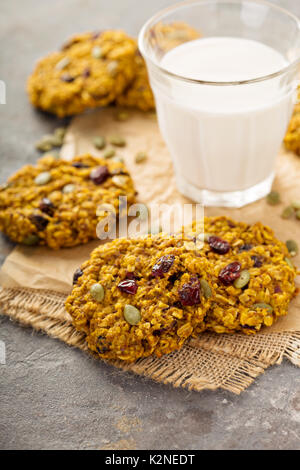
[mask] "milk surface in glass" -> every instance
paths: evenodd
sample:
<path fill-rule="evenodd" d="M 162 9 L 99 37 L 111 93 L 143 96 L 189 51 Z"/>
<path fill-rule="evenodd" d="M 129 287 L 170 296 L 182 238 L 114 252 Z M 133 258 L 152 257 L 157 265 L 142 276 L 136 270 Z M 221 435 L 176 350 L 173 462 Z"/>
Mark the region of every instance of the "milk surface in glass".
<path fill-rule="evenodd" d="M 168 87 L 167 94 L 155 80 L 153 85 L 161 131 L 173 157 L 178 185 L 182 192 L 196 200 L 203 201 L 203 194 L 207 193 L 204 203 L 210 204 L 210 193 L 220 193 L 220 205 L 222 205 L 222 194 L 241 191 L 256 186 L 266 193 L 266 186 L 271 187 L 273 176 L 274 162 L 284 136 L 292 110 L 293 93 L 282 94 L 280 76 L 274 79 L 247 84 L 218 86 L 203 84 L 196 84 L 174 79 L 162 85 Z M 159 64 L 166 70 L 178 75 L 207 82 L 234 82 L 254 79 L 277 72 L 289 64 L 286 59 L 274 49 L 262 43 L 253 40 L 230 37 L 210 37 L 191 41 L 181 45 L 166 53 Z M 211 203 L 215 205 L 216 199 L 213 195 Z M 231 200 L 227 205 L 234 205 Z"/>

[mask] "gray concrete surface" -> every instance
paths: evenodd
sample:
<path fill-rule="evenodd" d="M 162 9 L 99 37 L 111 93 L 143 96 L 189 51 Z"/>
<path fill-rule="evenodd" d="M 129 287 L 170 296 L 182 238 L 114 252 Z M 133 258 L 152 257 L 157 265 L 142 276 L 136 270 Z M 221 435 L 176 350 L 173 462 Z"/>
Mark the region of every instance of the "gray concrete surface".
<path fill-rule="evenodd" d="M 62 343 L 20 327 L 0 316 L 0 340 L 5 341 L 7 356 L 6 365 L 0 365 L 0 449 L 99 449 L 103 447 L 151 449 L 300 449 L 300 371 L 288 362 L 270 369 L 239 397 L 223 391 L 195 393 L 169 387 L 119 371 L 90 359 L 77 350 L 73 350 Z M 34 141 L 57 125 L 58 121 L 33 110 L 28 103 L 24 89 L 26 79 L 36 59 L 57 47 L 72 33 L 92 29 L 121 27 L 135 35 L 144 21 L 157 10 L 174 2 L 168 0 L 46 0 L 0 0 L 0 78 L 7 83 L 7 105 L 0 105 L 0 182 L 21 165 L 35 161 Z M 281 0 L 276 2 L 300 15 L 300 0 Z M 1 261 L 13 246 L 2 237 L 0 241 Z"/>

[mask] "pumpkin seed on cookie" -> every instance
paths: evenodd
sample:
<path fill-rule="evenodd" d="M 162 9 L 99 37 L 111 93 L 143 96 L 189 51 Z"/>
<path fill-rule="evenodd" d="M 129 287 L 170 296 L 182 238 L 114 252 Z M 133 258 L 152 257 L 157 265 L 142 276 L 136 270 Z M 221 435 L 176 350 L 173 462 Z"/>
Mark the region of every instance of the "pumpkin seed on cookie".
<path fill-rule="evenodd" d="M 297 255 L 298 253 L 298 245 L 296 241 L 291 239 L 286 241 L 286 245 L 289 252 L 292 257 Z"/>
<path fill-rule="evenodd" d="M 35 184 L 40 185 L 44 185 L 51 181 L 51 173 L 46 171 L 41 173 L 35 178 Z"/>
<path fill-rule="evenodd" d="M 234 284 L 234 287 L 238 288 L 242 288 L 246 286 L 249 283 L 250 279 L 250 274 L 248 270 L 242 270 L 240 274 L 239 278 L 236 279 L 233 284 Z"/>
<path fill-rule="evenodd" d="M 70 64 L 70 59 L 68 57 L 64 57 L 55 65 L 55 69 L 58 70 L 62 70 L 67 66 Z"/>
<path fill-rule="evenodd" d="M 205 279 L 201 279 L 200 281 L 200 285 L 203 292 L 205 298 L 207 299 L 211 297 L 212 296 L 212 292 L 211 288 L 209 284 Z"/>
<path fill-rule="evenodd" d="M 100 46 L 94 46 L 91 51 L 92 57 L 97 58 L 95 59 L 101 58 L 103 54 L 102 50 Z"/>
<path fill-rule="evenodd" d="M 90 289 L 90 293 L 94 300 L 98 301 L 96 302 L 100 302 L 104 299 L 105 293 L 104 289 L 102 285 L 98 283 L 96 283 L 92 285 Z"/>
<path fill-rule="evenodd" d="M 136 325 L 140 322 L 141 318 L 141 314 L 139 310 L 135 307 L 129 304 L 126 304 L 124 308 L 124 317 L 127 322 L 131 325 Z"/>

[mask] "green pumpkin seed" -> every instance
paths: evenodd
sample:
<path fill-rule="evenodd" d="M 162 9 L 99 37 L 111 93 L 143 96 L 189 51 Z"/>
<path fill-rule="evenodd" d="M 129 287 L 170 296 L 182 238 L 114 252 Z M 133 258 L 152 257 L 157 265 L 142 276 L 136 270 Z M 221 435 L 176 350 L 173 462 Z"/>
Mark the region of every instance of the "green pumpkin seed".
<path fill-rule="evenodd" d="M 62 140 L 64 139 L 67 129 L 64 127 L 59 127 L 54 130 L 54 135 L 58 138 Z"/>
<path fill-rule="evenodd" d="M 52 145 L 49 141 L 39 140 L 41 141 L 36 142 L 35 147 L 38 150 L 42 152 L 47 152 L 51 150 L 53 146 Z"/>
<path fill-rule="evenodd" d="M 96 148 L 100 150 L 104 148 L 106 145 L 106 141 L 104 137 L 102 136 L 98 136 L 93 139 L 93 144 L 95 147 Z"/>
<path fill-rule="evenodd" d="M 286 207 L 283 211 L 281 215 L 282 218 L 287 219 L 291 218 L 295 213 L 295 211 L 293 207 L 291 206 L 287 206 L 289 207 Z"/>
<path fill-rule="evenodd" d="M 124 308 L 124 317 L 127 322 L 131 325 L 136 325 L 140 322 L 141 318 L 141 314 L 139 310 L 135 307 L 129 304 L 126 304 Z"/>
<path fill-rule="evenodd" d="M 97 59 L 102 57 L 103 53 L 102 54 L 102 50 L 100 46 L 95 46 L 93 47 L 91 52 L 92 56 L 93 57 Z"/>
<path fill-rule="evenodd" d="M 298 253 L 298 245 L 296 241 L 294 240 L 287 240 L 286 243 L 287 248 L 289 252 L 292 257 L 297 255 Z"/>
<path fill-rule="evenodd" d="M 197 236 L 198 241 L 203 242 L 208 242 L 209 237 L 213 235 L 210 233 L 203 233 L 205 232 L 201 233 Z"/>
<path fill-rule="evenodd" d="M 106 215 L 108 214 L 106 213 L 113 213 L 114 211 L 114 206 L 111 204 L 107 203 L 103 203 L 97 207 L 96 212 L 96 216 L 98 217 L 102 217 Z"/>
<path fill-rule="evenodd" d="M 257 309 L 257 308 L 266 309 L 270 315 L 273 311 L 273 310 L 272 306 L 266 303 L 256 303 L 252 305 L 252 308 Z"/>
<path fill-rule="evenodd" d="M 233 283 L 236 288 L 242 288 L 246 286 L 249 283 L 250 279 L 250 274 L 248 270 L 242 270 L 239 277 Z"/>
<path fill-rule="evenodd" d="M 296 217 L 299 221 L 300 219 L 300 211 L 299 209 L 296 213 Z"/>
<path fill-rule="evenodd" d="M 58 70 L 63 70 L 66 66 L 70 64 L 70 59 L 68 57 L 64 57 L 55 65 L 55 69 Z"/>
<path fill-rule="evenodd" d="M 135 163 L 141 163 L 147 160 L 148 156 L 147 156 L 146 152 L 138 152 L 135 157 Z"/>
<path fill-rule="evenodd" d="M 98 301 L 96 302 L 101 302 L 104 298 L 105 293 L 104 289 L 102 285 L 98 283 L 96 283 L 92 285 L 90 289 L 90 293 L 94 300 Z"/>
<path fill-rule="evenodd" d="M 112 135 L 109 140 L 112 145 L 119 147 L 123 147 L 127 144 L 126 143 L 125 139 L 121 136 L 117 135 Z"/>
<path fill-rule="evenodd" d="M 272 191 L 267 195 L 266 199 L 268 203 L 268 204 L 272 205 L 276 205 L 280 203 L 281 202 L 280 195 L 277 191 Z"/>
<path fill-rule="evenodd" d="M 295 200 L 291 202 L 291 206 L 296 210 L 300 210 L 300 200 Z"/>
<path fill-rule="evenodd" d="M 119 111 L 115 116 L 116 120 L 119 121 L 123 122 L 128 120 L 129 116 L 129 113 L 125 111 Z"/>
<path fill-rule="evenodd" d="M 9 186 L 9 184 L 8 183 L 4 183 L 0 185 L 0 191 L 2 191 L 6 190 Z"/>
<path fill-rule="evenodd" d="M 196 246 L 194 242 L 192 241 L 184 241 L 183 245 L 186 250 L 191 251 L 196 249 Z"/>
<path fill-rule="evenodd" d="M 128 180 L 127 176 L 123 175 L 116 175 L 112 177 L 112 182 L 117 186 L 122 188 L 125 187 Z"/>
<path fill-rule="evenodd" d="M 115 156 L 117 157 L 113 157 L 112 160 L 116 162 L 123 163 L 124 163 L 124 158 L 119 156 Z"/>
<path fill-rule="evenodd" d="M 207 299 L 211 297 L 212 295 L 212 291 L 208 283 L 205 279 L 201 279 L 200 282 L 201 287 L 203 291 L 204 297 Z"/>
<path fill-rule="evenodd" d="M 38 175 L 37 176 L 34 181 L 35 181 L 35 184 L 40 185 L 44 185 L 51 181 L 51 176 L 50 172 L 43 172 Z"/>
<path fill-rule="evenodd" d="M 50 150 L 54 147 L 58 147 L 62 146 L 63 142 L 63 138 L 57 135 L 47 134 L 46 133 L 35 145 L 36 149 L 44 152 Z"/>
<path fill-rule="evenodd" d="M 28 246 L 34 246 L 38 244 L 39 242 L 39 238 L 38 236 L 34 234 L 31 234 L 29 235 L 23 239 L 22 243 Z"/>
<path fill-rule="evenodd" d="M 289 258 L 285 257 L 284 259 L 285 261 L 292 270 L 294 270 L 294 268 L 293 264 Z"/>
<path fill-rule="evenodd" d="M 114 149 L 107 149 L 103 154 L 103 158 L 105 159 L 109 159 L 115 156 L 116 152 Z"/>
<path fill-rule="evenodd" d="M 115 77 L 117 73 L 118 69 L 118 63 L 117 61 L 113 61 L 107 64 L 107 70 L 111 77 Z"/>
<path fill-rule="evenodd" d="M 63 194 L 69 194 L 75 191 L 76 187 L 74 184 L 68 184 L 64 186 L 62 190 Z"/>

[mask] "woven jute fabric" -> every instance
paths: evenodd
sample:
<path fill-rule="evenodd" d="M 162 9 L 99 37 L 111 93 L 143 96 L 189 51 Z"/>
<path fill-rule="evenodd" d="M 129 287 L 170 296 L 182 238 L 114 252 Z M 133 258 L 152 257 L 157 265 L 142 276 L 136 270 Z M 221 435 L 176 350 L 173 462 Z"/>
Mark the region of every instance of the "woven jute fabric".
<path fill-rule="evenodd" d="M 275 333 L 258 334 L 254 336 L 236 335 L 218 335 L 210 333 L 204 333 L 196 339 L 191 339 L 181 350 L 159 358 L 153 356 L 145 359 L 141 359 L 132 364 L 127 364 L 121 361 L 108 361 L 112 366 L 144 376 L 163 383 L 198 391 L 205 389 L 213 389 L 221 388 L 237 394 L 244 390 L 261 374 L 270 366 L 274 364 L 280 364 L 285 357 L 294 364 L 300 367 L 300 332 Z M 51 337 L 59 339 L 71 346 L 76 347 L 88 353 L 85 341 L 84 334 L 77 332 L 73 326 L 70 318 L 64 307 L 65 295 L 51 291 L 27 289 L 15 289 L 5 288 L 0 291 L 0 306 L 3 313 L 23 325 L 45 333 Z"/>

